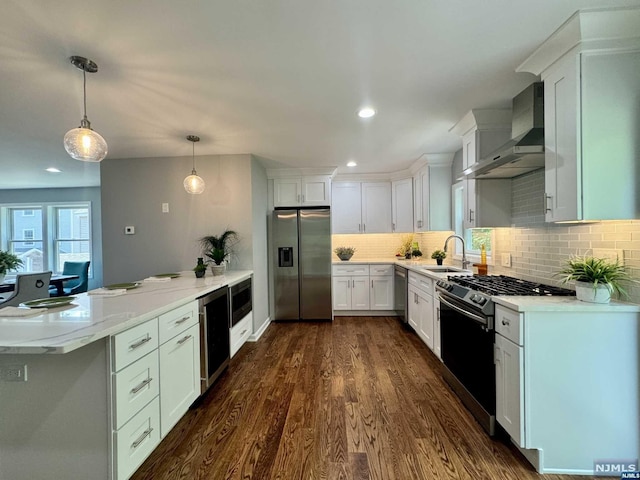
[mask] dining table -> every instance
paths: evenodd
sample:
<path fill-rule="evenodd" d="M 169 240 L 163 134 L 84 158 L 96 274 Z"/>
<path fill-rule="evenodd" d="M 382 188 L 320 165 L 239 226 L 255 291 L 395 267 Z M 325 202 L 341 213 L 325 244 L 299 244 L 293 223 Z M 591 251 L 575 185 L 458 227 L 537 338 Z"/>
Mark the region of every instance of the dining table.
<path fill-rule="evenodd" d="M 65 281 L 78 279 L 80 277 L 77 275 L 70 275 L 56 274 L 51 276 L 49 284 L 56 287 L 58 296 L 63 296 L 64 294 L 63 284 Z M 0 293 L 9 292 L 13 291 L 15 288 L 15 278 L 10 279 L 5 278 L 4 282 L 0 286 Z"/>

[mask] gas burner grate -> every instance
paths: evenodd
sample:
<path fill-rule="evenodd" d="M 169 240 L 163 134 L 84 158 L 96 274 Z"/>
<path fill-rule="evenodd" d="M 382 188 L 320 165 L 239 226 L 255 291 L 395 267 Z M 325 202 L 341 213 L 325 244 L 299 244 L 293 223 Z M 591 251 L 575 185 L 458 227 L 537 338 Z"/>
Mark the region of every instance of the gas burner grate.
<path fill-rule="evenodd" d="M 523 280 L 503 275 L 492 275 L 482 276 L 478 275 L 468 276 L 452 276 L 447 277 L 449 281 L 471 289 L 491 295 L 507 295 L 530 296 L 570 296 L 575 295 L 574 291 L 558 287 Z"/>

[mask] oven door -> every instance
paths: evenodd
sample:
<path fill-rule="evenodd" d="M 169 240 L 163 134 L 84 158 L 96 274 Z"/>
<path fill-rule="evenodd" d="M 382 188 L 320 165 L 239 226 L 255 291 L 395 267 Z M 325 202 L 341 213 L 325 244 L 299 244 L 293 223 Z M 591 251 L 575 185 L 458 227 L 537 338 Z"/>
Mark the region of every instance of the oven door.
<path fill-rule="evenodd" d="M 440 304 L 441 342 L 442 360 L 450 375 L 445 375 L 445 378 L 467 407 L 486 430 L 492 435 L 494 431 L 496 406 L 495 405 L 496 388 L 495 383 L 493 319 L 475 311 L 443 292 L 438 291 Z"/>

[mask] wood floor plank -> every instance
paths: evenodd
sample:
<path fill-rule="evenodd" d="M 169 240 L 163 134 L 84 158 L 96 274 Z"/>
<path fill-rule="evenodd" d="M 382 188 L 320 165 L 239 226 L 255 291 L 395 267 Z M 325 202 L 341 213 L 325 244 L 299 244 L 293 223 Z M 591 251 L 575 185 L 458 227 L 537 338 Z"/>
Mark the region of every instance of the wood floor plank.
<path fill-rule="evenodd" d="M 204 397 L 193 406 L 134 475 L 131 480 L 408 480 L 459 479 L 585 480 L 592 477 L 538 475 L 510 443 L 488 437 L 441 377 L 442 364 L 413 332 L 391 317 L 336 317 L 335 322 L 273 323 L 258 342 L 246 344 L 232 360 L 228 369 Z"/>

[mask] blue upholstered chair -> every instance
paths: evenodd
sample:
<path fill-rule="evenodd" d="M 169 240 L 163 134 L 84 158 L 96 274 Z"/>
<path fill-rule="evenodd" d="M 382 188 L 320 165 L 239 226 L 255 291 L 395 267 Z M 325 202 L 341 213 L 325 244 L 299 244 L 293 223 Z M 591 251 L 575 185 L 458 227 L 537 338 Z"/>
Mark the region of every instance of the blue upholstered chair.
<path fill-rule="evenodd" d="M 52 273 L 52 271 L 44 272 L 24 274 L 17 274 L 14 291 L 6 300 L 0 302 L 0 308 L 8 306 L 19 306 L 20 303 L 43 298 L 49 297 L 49 284 Z"/>
<path fill-rule="evenodd" d="M 64 295 L 72 295 L 85 292 L 88 290 L 88 273 L 90 261 L 84 262 L 64 262 L 62 275 L 78 275 L 80 278 L 73 280 L 69 280 L 65 282 L 63 287 Z M 48 289 L 51 296 L 57 296 L 57 290 L 54 286 Z"/>

